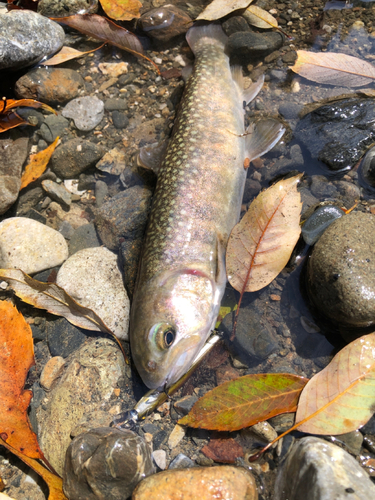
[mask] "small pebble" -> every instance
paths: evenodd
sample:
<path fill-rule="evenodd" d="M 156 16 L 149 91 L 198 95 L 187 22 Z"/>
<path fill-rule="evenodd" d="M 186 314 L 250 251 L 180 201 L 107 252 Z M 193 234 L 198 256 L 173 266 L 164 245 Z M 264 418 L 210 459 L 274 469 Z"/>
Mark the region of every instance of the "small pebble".
<path fill-rule="evenodd" d="M 101 121 L 104 115 L 104 102 L 94 96 L 85 96 L 74 99 L 68 103 L 62 111 L 62 116 L 73 119 L 74 123 L 78 130 L 85 131 L 93 130 Z"/>
<path fill-rule="evenodd" d="M 50 390 L 52 386 L 55 381 L 62 373 L 65 365 L 65 361 L 63 357 L 59 356 L 54 356 L 56 357 L 51 358 L 44 367 L 41 374 L 40 379 L 40 383 L 43 388 L 48 391 Z"/>
<path fill-rule="evenodd" d="M 170 449 L 172 449 L 176 447 L 181 441 L 184 437 L 186 433 L 186 428 L 178 424 L 177 423 L 169 436 L 168 441 L 168 445 Z"/>
<path fill-rule="evenodd" d="M 164 470 L 165 470 L 167 465 L 166 460 L 166 453 L 164 450 L 160 449 L 152 452 L 152 457 L 155 463 L 159 469 Z"/>

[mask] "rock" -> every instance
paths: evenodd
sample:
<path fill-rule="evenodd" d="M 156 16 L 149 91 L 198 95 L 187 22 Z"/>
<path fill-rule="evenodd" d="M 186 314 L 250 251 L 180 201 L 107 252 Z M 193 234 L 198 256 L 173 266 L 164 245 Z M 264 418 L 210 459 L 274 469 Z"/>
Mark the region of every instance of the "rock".
<path fill-rule="evenodd" d="M 238 500 L 258 500 L 258 495 L 255 480 L 251 474 L 243 469 L 227 466 L 205 468 L 197 467 L 180 470 L 170 470 L 159 473 L 149 477 L 144 480 L 138 485 L 133 494 L 132 500 L 147 500 L 151 498 L 154 500 L 175 500 L 180 497 L 186 500 L 213 500 L 217 498 L 232 498 Z"/>
<path fill-rule="evenodd" d="M 255 58 L 263 57 L 282 47 L 284 43 L 284 37 L 280 32 L 256 33 L 251 31 L 247 32 L 237 32 L 228 37 L 228 50 L 233 57 L 243 60 L 248 61 Z"/>
<path fill-rule="evenodd" d="M 311 181 L 310 189 L 312 194 L 316 197 L 324 201 L 326 198 L 335 197 L 337 193 L 337 189 L 325 176 L 321 175 L 314 175 L 310 177 L 312 182 Z"/>
<path fill-rule="evenodd" d="M 337 442 L 342 443 L 346 451 L 356 456 L 360 454 L 363 441 L 363 437 L 362 433 L 358 430 L 347 433 L 338 435 L 333 438 Z"/>
<path fill-rule="evenodd" d="M 159 469 L 164 470 L 165 470 L 167 466 L 166 459 L 166 453 L 164 450 L 160 449 L 161 450 L 156 450 L 152 452 L 152 458 L 155 464 Z"/>
<path fill-rule="evenodd" d="M 170 463 L 168 468 L 169 470 L 174 469 L 182 469 L 189 468 L 197 466 L 196 465 L 192 460 L 185 455 L 181 453 L 179 453 Z"/>
<path fill-rule="evenodd" d="M 68 16 L 79 13 L 89 14 L 93 14 L 97 12 L 98 8 L 98 0 L 39 0 L 37 8 L 37 12 L 44 16 L 49 17 L 63 17 Z"/>
<path fill-rule="evenodd" d="M 322 500 L 343 499 L 367 500 L 375 497 L 375 486 L 365 472 L 352 456 L 340 448 L 316 437 L 306 437 L 296 442 L 293 446 L 277 476 L 275 487 L 275 500 Z"/>
<path fill-rule="evenodd" d="M 118 77 L 128 73 L 128 69 L 129 63 L 127 62 L 122 61 L 122 62 L 113 63 L 103 62 L 98 64 L 98 68 L 104 75 L 108 75 L 109 78 L 118 78 Z M 124 99 L 118 99 L 122 101 L 125 102 Z M 116 99 L 112 99 L 114 100 L 118 100 Z M 109 101 L 112 100 L 111 98 Z M 116 109 L 118 108 L 113 108 Z"/>
<path fill-rule="evenodd" d="M 124 238 L 127 240 L 133 240 L 142 237 L 145 229 L 150 208 L 152 194 L 149 189 L 135 186 L 124 191 L 113 197 L 100 208 L 97 212 L 95 220 L 97 230 L 101 239 L 106 247 L 112 250 L 118 249 L 121 242 L 119 238 Z"/>
<path fill-rule="evenodd" d="M 63 184 L 59 184 L 50 180 L 42 180 L 42 186 L 50 198 L 61 204 L 66 207 L 68 207 L 71 205 L 72 197 L 71 193 L 67 190 Z"/>
<path fill-rule="evenodd" d="M 113 124 L 117 129 L 122 129 L 128 127 L 129 123 L 129 119 L 126 114 L 120 112 L 116 110 L 112 112 L 112 116 Z"/>
<path fill-rule="evenodd" d="M 44 367 L 40 377 L 40 384 L 45 390 L 49 391 L 56 380 L 62 374 L 65 364 L 64 358 L 60 356 L 57 356 L 50 359 Z"/>
<path fill-rule="evenodd" d="M 369 98 L 348 98 L 322 106 L 306 115 L 297 125 L 294 136 L 307 147 L 313 159 L 317 159 L 325 163 L 330 170 L 337 171 L 352 168 L 375 140 L 375 133 L 371 125 L 375 119 L 375 111 L 374 100 Z"/>
<path fill-rule="evenodd" d="M 106 427 L 94 429 L 76 437 L 68 448 L 65 462 L 63 478 L 64 491 L 68 498 L 91 500 L 105 499 L 112 500 L 123 500 L 129 498 L 134 488 L 140 481 L 154 472 L 150 450 L 145 440 L 130 430 L 120 430 Z"/>
<path fill-rule="evenodd" d="M 243 203 L 249 203 L 253 198 L 259 194 L 262 188 L 260 182 L 252 179 L 246 179 L 245 186 L 245 188 L 243 198 Z"/>
<path fill-rule="evenodd" d="M 81 89 L 84 89 L 84 80 L 78 72 L 71 69 L 51 68 L 39 68 L 30 71 L 16 82 L 15 87 L 15 92 L 18 98 L 34 99 L 43 102 L 53 105 L 62 104 L 78 96 Z"/>
<path fill-rule="evenodd" d="M 304 240 L 308 245 L 313 245 L 320 237 L 329 226 L 336 220 L 344 215 L 344 211 L 337 207 L 333 205 L 325 205 L 317 208 L 311 216 L 307 218 L 302 227 L 301 233 Z"/>
<path fill-rule="evenodd" d="M 64 318 L 60 318 L 46 323 L 46 334 L 49 350 L 52 356 L 59 356 L 66 358 L 75 351 L 86 341 L 87 337 L 81 330 L 73 325 Z"/>
<path fill-rule="evenodd" d="M 52 115 L 45 116 L 45 119 L 40 128 L 39 132 L 43 139 L 48 143 L 52 143 L 57 137 L 61 137 L 66 130 L 69 126 L 69 121 L 63 117 L 59 115 Z"/>
<path fill-rule="evenodd" d="M 105 101 L 104 106 L 104 107 L 106 111 L 112 111 L 116 110 L 123 111 L 128 109 L 128 104 L 126 100 L 122 98 L 110 98 Z"/>
<path fill-rule="evenodd" d="M 97 180 L 95 186 L 95 204 L 97 208 L 100 208 L 103 204 L 108 194 L 109 189 L 107 183 L 103 181 L 99 180 Z"/>
<path fill-rule="evenodd" d="M 168 438 L 168 445 L 170 449 L 172 449 L 176 447 L 182 440 L 185 436 L 186 432 L 186 428 L 178 424 L 176 424 Z"/>
<path fill-rule="evenodd" d="M 241 445 L 236 441 L 232 438 L 220 438 L 216 439 L 212 437 L 209 442 L 201 449 L 201 453 L 202 453 L 207 457 L 216 462 L 223 463 L 235 463 L 238 458 L 244 457 L 244 453 Z"/>
<path fill-rule="evenodd" d="M 7 139 L 0 139 L 0 215 L 6 212 L 17 199 L 21 183 L 22 167 L 28 155 L 28 137 L 22 137 L 15 140 Z"/>
<path fill-rule="evenodd" d="M 56 283 L 60 286 L 80 304 L 93 310 L 113 332 L 119 338 L 123 340 L 128 338 L 129 315 L 130 303 L 123 284 L 122 276 L 117 264 L 117 256 L 104 247 L 94 247 L 78 251 L 63 264 L 58 273 Z"/>
<path fill-rule="evenodd" d="M 375 243 L 375 215 L 358 212 L 352 212 L 332 223 L 315 245 L 307 266 L 307 282 L 309 297 L 318 309 L 328 317 L 342 325 L 361 327 L 372 325 L 375 321 L 375 260 L 373 254 L 373 250 Z"/>
<path fill-rule="evenodd" d="M 281 103 L 278 109 L 280 115 L 286 119 L 289 120 L 294 120 L 298 119 L 298 116 L 304 105 L 292 102 L 284 102 L 282 103 Z M 285 76 L 283 72 L 284 77 L 283 78 L 284 80 Z M 273 70 L 276 71 L 278 70 Z"/>
<path fill-rule="evenodd" d="M 0 224 L 0 268 L 17 268 L 22 270 L 29 275 L 59 265 L 67 259 L 68 255 L 68 247 L 66 242 L 62 235 L 53 229 L 31 219 L 22 217 L 14 217 L 3 220 Z"/>
<path fill-rule="evenodd" d="M 142 28 L 149 36 L 161 42 L 166 42 L 179 35 L 186 33 L 190 26 L 191 26 L 192 20 L 187 13 L 174 5 L 169 4 L 158 8 L 152 9 L 142 15 L 139 21 Z"/>
<path fill-rule="evenodd" d="M 120 149 L 116 147 L 106 153 L 96 165 L 96 168 L 103 172 L 113 175 L 119 176 L 123 171 L 126 165 L 126 153 L 124 149 Z"/>
<path fill-rule="evenodd" d="M 62 115 L 66 118 L 69 118 L 73 119 L 74 123 L 78 130 L 83 131 L 89 131 L 94 129 L 101 121 L 104 115 L 104 102 L 94 96 L 85 96 L 74 99 L 67 104 L 62 111 Z"/>
<path fill-rule="evenodd" d="M 98 406 L 102 406 L 114 396 L 114 392 L 124 374 L 125 364 L 122 354 L 115 342 L 104 338 L 88 339 L 72 356 L 62 377 L 49 394 L 49 401 L 38 408 L 37 414 L 39 426 L 39 443 L 48 459 L 58 473 L 62 474 L 65 455 L 67 449 L 71 441 L 70 433 L 84 415 L 94 411 Z"/>
<path fill-rule="evenodd" d="M 97 163 L 104 154 L 103 149 L 90 141 L 79 139 L 73 139 L 60 145 L 54 152 L 51 159 L 52 165 L 52 169 L 59 177 L 68 179 L 77 177 L 82 172 L 91 166 Z"/>
<path fill-rule="evenodd" d="M 241 16 L 233 16 L 223 22 L 222 26 L 224 31 L 228 37 L 233 34 L 238 32 L 242 32 L 251 31 L 251 30 L 245 18 Z"/>
<path fill-rule="evenodd" d="M 198 397 L 195 395 L 188 395 L 181 398 L 174 403 L 174 407 L 181 416 L 187 415 L 198 400 Z"/>
<path fill-rule="evenodd" d="M 0 69 L 11 68 L 21 68 L 35 64 L 44 57 L 51 55 L 60 50 L 64 43 L 65 35 L 63 28 L 56 23 L 41 15 L 29 10 L 13 10 L 5 14 L 0 14 L 0 33 L 7 35 L 0 36 Z"/>

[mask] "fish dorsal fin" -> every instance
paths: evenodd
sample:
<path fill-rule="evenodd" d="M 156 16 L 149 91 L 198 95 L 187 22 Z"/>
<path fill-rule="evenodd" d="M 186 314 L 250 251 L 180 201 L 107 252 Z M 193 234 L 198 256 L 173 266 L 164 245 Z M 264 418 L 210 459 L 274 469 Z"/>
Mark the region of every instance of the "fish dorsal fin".
<path fill-rule="evenodd" d="M 277 143 L 285 132 L 285 128 L 282 123 L 269 117 L 268 119 L 263 119 L 255 123 L 250 124 L 246 131 L 247 135 L 245 136 L 246 144 L 246 156 L 250 161 L 263 155 L 273 148 Z"/>

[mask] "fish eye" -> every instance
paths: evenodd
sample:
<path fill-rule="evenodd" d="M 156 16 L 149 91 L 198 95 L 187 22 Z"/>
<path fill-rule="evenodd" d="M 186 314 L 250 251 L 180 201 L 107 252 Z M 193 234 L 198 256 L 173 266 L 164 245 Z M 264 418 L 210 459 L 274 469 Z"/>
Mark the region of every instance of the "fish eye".
<path fill-rule="evenodd" d="M 150 335 L 154 340 L 159 349 L 163 350 L 168 349 L 172 345 L 174 341 L 176 336 L 176 332 L 174 327 L 167 323 L 159 323 L 155 325 L 150 329 Z"/>

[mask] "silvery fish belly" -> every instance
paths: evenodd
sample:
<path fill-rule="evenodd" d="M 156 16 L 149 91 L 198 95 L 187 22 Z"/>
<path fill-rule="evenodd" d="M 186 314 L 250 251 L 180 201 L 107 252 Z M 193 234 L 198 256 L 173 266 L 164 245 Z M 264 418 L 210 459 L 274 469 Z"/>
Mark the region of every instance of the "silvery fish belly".
<path fill-rule="evenodd" d="M 160 169 L 141 260 L 131 313 L 130 336 L 132 355 L 137 369 L 148 388 L 159 388 L 170 386 L 186 372 L 214 327 L 226 283 L 224 259 L 228 237 L 239 216 L 246 174 L 243 165 L 245 158 L 255 158 L 265 151 L 264 143 L 272 147 L 282 134 L 281 125 L 273 126 L 273 133 L 253 133 L 245 137 L 243 101 L 252 96 L 243 94 L 240 70 L 231 71 L 229 59 L 224 50 L 226 38 L 220 26 L 215 24 L 203 27 L 192 27 L 186 36 L 196 58 L 193 73 L 188 80 L 174 128 L 173 134 Z M 262 82 L 249 91 L 255 95 Z"/>

